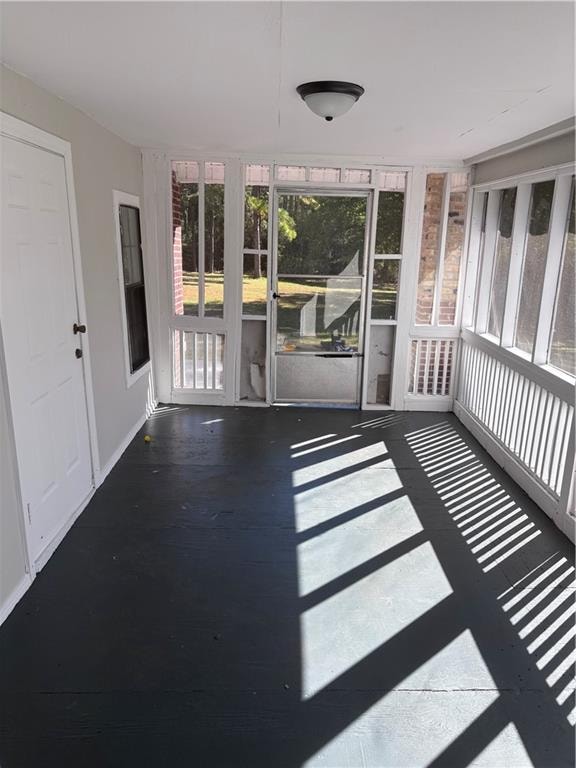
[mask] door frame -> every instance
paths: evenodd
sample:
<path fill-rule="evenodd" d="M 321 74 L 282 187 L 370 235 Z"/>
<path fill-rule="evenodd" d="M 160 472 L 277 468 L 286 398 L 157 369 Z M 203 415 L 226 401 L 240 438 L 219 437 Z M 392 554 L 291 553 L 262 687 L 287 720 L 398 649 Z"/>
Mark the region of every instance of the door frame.
<path fill-rule="evenodd" d="M 270 404 L 283 405 L 289 402 L 308 405 L 319 405 L 330 404 L 361 409 L 363 400 L 365 371 L 367 332 L 367 306 L 369 290 L 371 245 L 373 209 L 375 196 L 373 188 L 341 188 L 316 186 L 302 187 L 295 185 L 285 185 L 281 183 L 274 185 L 272 196 L 273 205 L 271 215 L 271 257 L 268 299 L 269 313 L 267 348 L 268 346 L 268 384 L 270 396 Z M 277 300 L 272 297 L 278 281 L 278 204 L 280 194 L 305 195 L 315 195 L 329 197 L 360 197 L 366 199 L 366 219 L 364 233 L 364 241 L 361 278 L 362 282 L 359 318 L 359 346 L 363 352 L 354 356 L 359 360 L 357 378 L 357 402 L 301 399 L 294 399 L 289 401 L 277 400 L 276 395 L 277 378 L 276 374 Z"/>
<path fill-rule="evenodd" d="M 90 500 L 98 484 L 101 470 L 99 459 L 89 337 L 89 333 L 85 333 L 82 340 L 83 357 L 82 361 L 88 425 L 91 472 L 91 489 L 79 508 L 73 511 L 53 538 L 34 559 L 30 538 L 30 524 L 25 509 L 25 489 L 22 484 L 22 475 L 20 463 L 16 449 L 16 438 L 13 421 L 12 405 L 9 387 L 6 385 L 6 391 L 11 433 L 9 437 L 10 446 L 16 455 L 17 483 L 20 505 L 20 518 L 23 523 L 24 540 L 27 570 L 31 579 L 41 570 Z M 0 111 L 0 136 L 27 144 L 35 148 L 61 156 L 64 160 L 64 165 L 73 260 L 74 281 L 79 318 L 79 322 L 86 322 L 87 317 L 82 269 L 79 232 L 74 181 L 71 143 L 8 114 Z M 5 338 L 2 328 L 0 306 L 0 327 L 2 355 L 0 357 L 0 378 L 8 386 L 8 373 L 5 357 L 3 353 Z"/>

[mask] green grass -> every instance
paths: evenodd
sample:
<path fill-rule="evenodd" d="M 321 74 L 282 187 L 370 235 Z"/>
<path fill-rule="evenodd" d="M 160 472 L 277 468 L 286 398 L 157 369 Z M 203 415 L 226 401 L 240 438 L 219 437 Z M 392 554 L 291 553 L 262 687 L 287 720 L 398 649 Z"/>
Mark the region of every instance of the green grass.
<path fill-rule="evenodd" d="M 302 303 L 301 297 L 326 294 L 326 285 L 322 282 L 314 283 L 312 278 L 308 283 L 281 281 L 280 289 L 283 299 L 279 315 L 279 328 L 292 329 L 300 327 L 298 314 Z M 266 316 L 267 300 L 267 277 L 254 278 L 244 275 L 243 282 L 243 315 Z M 221 309 L 223 298 L 223 275 L 218 273 L 205 275 L 205 306 L 208 314 L 215 314 Z M 183 280 L 184 303 L 189 312 L 197 307 L 198 299 L 198 273 L 185 273 Z M 384 310 L 383 314 L 387 315 L 395 303 L 396 293 L 394 286 L 373 289 L 373 303 Z"/>

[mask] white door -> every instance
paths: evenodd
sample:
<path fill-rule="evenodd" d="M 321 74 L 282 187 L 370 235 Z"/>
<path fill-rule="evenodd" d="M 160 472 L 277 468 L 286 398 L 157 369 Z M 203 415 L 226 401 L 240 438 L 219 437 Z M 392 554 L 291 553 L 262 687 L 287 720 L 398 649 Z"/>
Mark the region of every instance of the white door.
<path fill-rule="evenodd" d="M 281 238 L 280 227 L 276 224 L 275 256 L 273 273 L 272 338 L 272 389 L 274 402 L 332 403 L 359 406 L 363 355 L 369 196 L 367 192 L 279 189 L 275 198 L 275 216 L 278 223 L 280 211 L 287 212 L 294 223 L 295 237 L 289 240 Z"/>
<path fill-rule="evenodd" d="M 5 349 L 8 380 L 24 506 L 27 514 L 28 538 L 31 558 L 34 562 L 91 492 L 93 482 L 82 350 L 82 333 L 74 333 L 74 324 L 83 322 L 78 313 L 64 157 L 9 138 L 1 138 L 2 196 L 1 202 L 2 246 L 0 257 L 0 316 Z"/>

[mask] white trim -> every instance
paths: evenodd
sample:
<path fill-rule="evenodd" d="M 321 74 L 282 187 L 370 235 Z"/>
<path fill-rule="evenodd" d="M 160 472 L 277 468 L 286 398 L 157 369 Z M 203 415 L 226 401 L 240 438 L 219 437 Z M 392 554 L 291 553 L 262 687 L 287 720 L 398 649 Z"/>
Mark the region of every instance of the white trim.
<path fill-rule="evenodd" d="M 550 366 L 538 365 L 532 362 L 522 354 L 514 351 L 513 348 L 505 348 L 500 346 L 497 341 L 484 335 L 480 335 L 468 329 L 462 329 L 461 337 L 466 344 L 480 349 L 488 355 L 516 371 L 566 402 L 572 402 L 574 398 L 574 379 L 565 375 L 558 375 L 555 369 Z"/>
<path fill-rule="evenodd" d="M 183 147 L 174 147 L 166 148 L 152 145 L 140 147 L 144 154 L 163 154 L 170 160 L 186 160 L 203 162 L 225 162 L 229 160 L 239 160 L 246 165 L 287 165 L 309 167 L 349 168 L 353 169 L 372 170 L 377 166 L 378 170 L 409 171 L 415 166 L 440 167 L 459 169 L 468 165 L 463 161 L 426 156 L 396 157 L 381 155 L 314 155 L 283 153 L 223 152 L 207 152 L 199 148 Z M 341 182 L 332 182 L 336 186 Z"/>
<path fill-rule="evenodd" d="M 39 149 L 55 153 L 64 159 L 65 177 L 67 192 L 75 288 L 78 311 L 78 322 L 83 322 L 87 318 L 80 248 L 80 242 L 73 169 L 71 143 L 0 111 L 0 132 L 3 136 L 27 143 Z M 89 328 L 88 333 L 84 334 L 82 340 L 82 361 L 89 437 L 92 485 L 92 493 L 100 471 L 93 386 L 89 340 Z M 29 528 L 24 518 L 25 543 L 28 562 L 32 565 L 33 559 Z M 46 560 L 58 545 L 51 547 L 60 534 L 58 533 L 36 560 L 35 564 L 49 550 Z M 75 519 L 82 510 L 82 506 L 71 515 Z M 20 499 L 22 499 L 23 489 L 19 478 Z M 20 515 L 25 516 L 23 503 Z"/>
<path fill-rule="evenodd" d="M 574 525 L 574 519 L 567 513 L 562 511 L 559 507 L 558 501 L 550 494 L 533 477 L 497 439 L 471 414 L 456 400 L 453 409 L 455 415 L 467 429 L 490 455 L 504 470 L 552 520 L 560 530 L 574 542 L 575 538 Z"/>
<path fill-rule="evenodd" d="M 553 329 L 557 308 L 559 287 L 566 246 L 565 241 L 570 215 L 570 208 L 572 188 L 572 175 L 559 177 L 555 183 L 553 201 L 549 224 L 549 235 L 544 276 L 533 351 L 534 364 L 548 364 L 550 346 L 552 341 Z"/>
<path fill-rule="evenodd" d="M 6 598 L 0 609 L 0 624 L 1 626 L 31 585 L 34 577 L 27 573 L 26 573 L 12 591 Z"/>
<path fill-rule="evenodd" d="M 151 369 L 150 352 L 149 344 L 149 360 L 134 372 L 131 371 L 126 307 L 123 262 L 119 216 L 119 205 L 126 205 L 137 209 L 139 213 L 141 234 L 142 239 L 142 228 L 140 200 L 137 196 L 117 190 L 113 190 L 113 215 L 117 250 L 118 282 L 121 310 L 122 334 L 124 351 L 125 373 L 126 386 L 129 388 L 144 375 L 149 373 Z M 142 262 L 143 278 L 145 294 L 147 323 L 148 321 L 148 303 L 146 293 L 146 268 L 142 252 Z M 148 338 L 150 338 L 150 330 L 148 326 Z"/>
<path fill-rule="evenodd" d="M 147 420 L 148 414 L 144 413 L 130 430 L 104 467 L 101 470 L 97 480 L 97 488 L 99 488 L 117 463 Z"/>
<path fill-rule="evenodd" d="M 505 155 L 511 154 L 520 150 L 551 139 L 574 131 L 576 126 L 574 117 L 572 117 L 525 136 L 490 149 L 478 154 L 465 159 L 464 164 L 477 164 Z"/>
<path fill-rule="evenodd" d="M 525 172 L 478 184 L 473 185 L 474 190 L 484 191 L 499 190 L 514 186 L 520 183 L 537 183 L 543 181 L 551 180 L 561 175 L 574 173 L 574 163 L 570 162 L 552 166 L 538 170 Z"/>
<path fill-rule="evenodd" d="M 452 411 L 454 400 L 453 395 L 421 395 L 407 394 L 404 398 L 404 409 L 407 411 L 447 412 Z M 451 380 L 454 381 L 454 375 Z"/>

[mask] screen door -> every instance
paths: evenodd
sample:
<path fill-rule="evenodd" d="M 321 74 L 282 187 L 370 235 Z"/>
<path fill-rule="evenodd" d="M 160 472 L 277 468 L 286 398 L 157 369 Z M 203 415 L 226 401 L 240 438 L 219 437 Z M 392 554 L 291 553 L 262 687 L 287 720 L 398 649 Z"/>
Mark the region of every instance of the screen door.
<path fill-rule="evenodd" d="M 363 352 L 368 193 L 339 193 L 278 190 L 275 203 L 275 261 L 273 278 L 272 345 L 273 354 L 272 379 L 275 402 L 294 402 L 359 404 L 360 396 Z"/>

